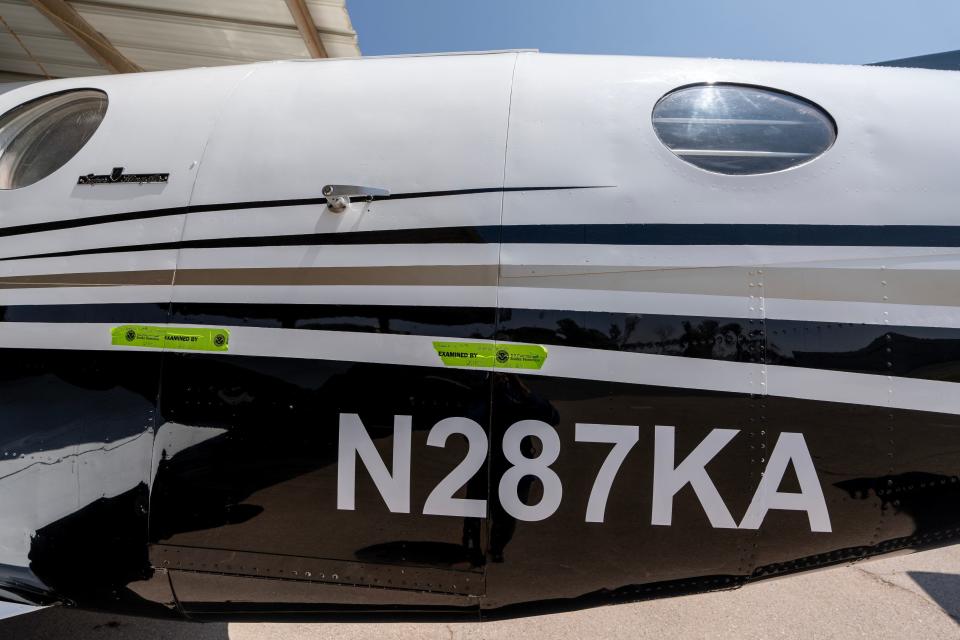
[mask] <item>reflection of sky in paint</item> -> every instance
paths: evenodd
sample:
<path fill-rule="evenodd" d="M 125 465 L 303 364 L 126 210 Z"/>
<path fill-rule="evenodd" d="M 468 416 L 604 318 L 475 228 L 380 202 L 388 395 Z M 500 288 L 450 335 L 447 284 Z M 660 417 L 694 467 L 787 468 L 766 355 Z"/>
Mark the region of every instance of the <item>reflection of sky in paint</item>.
<path fill-rule="evenodd" d="M 3 594 L 3 584 L 27 584 L 41 590 L 45 586 L 30 572 L 30 550 L 36 532 L 102 498 L 111 498 L 131 490 L 139 484 L 151 482 L 161 455 L 169 458 L 184 450 L 223 433 L 224 429 L 187 427 L 174 423 L 166 423 L 158 429 L 155 441 L 150 431 L 141 431 L 118 440 L 70 444 L 54 449 L 31 450 L 26 453 L 6 449 L 0 458 L 0 513 L 5 514 L 0 520 L 0 598 Z M 7 615 L 16 615 L 19 611 L 11 610 Z M 157 455 L 153 457 L 155 443 Z"/>
<path fill-rule="evenodd" d="M 31 606 L 0 602 L 0 619 L 6 618 L 37 610 L 40 609 L 37 607 L 31 607 Z"/>

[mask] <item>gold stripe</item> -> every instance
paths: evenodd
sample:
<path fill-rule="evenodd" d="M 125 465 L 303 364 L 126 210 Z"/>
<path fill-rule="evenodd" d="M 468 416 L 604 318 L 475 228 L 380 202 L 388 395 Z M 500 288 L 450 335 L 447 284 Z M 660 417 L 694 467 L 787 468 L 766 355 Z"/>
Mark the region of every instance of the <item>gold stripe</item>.
<path fill-rule="evenodd" d="M 176 284 L 181 285 L 404 285 L 441 286 L 495 286 L 497 282 L 497 265 L 467 265 L 443 266 L 326 267 L 280 268 L 200 269 L 177 270 Z"/>
<path fill-rule="evenodd" d="M 960 306 L 960 270 L 890 270 L 868 269 L 737 267 L 648 268 L 629 268 L 609 266 L 524 266 L 506 265 L 501 268 L 501 285 L 509 287 L 558 288 L 735 296 L 748 296 L 808 300 L 840 301 L 949 306 Z"/>
<path fill-rule="evenodd" d="M 83 287 L 94 286 L 151 285 L 170 285 L 173 281 L 174 270 L 149 270 L 141 271 L 101 272 L 54 274 L 0 277 L 0 289 L 31 288 Z"/>
<path fill-rule="evenodd" d="M 264 268 L 214 269 L 188 269 L 176 271 L 175 283 L 183 285 L 398 285 L 449 286 L 495 286 L 497 282 L 497 265 L 457 265 L 453 266 L 402 266 L 346 267 Z M 168 285 L 174 283 L 174 272 L 170 270 L 156 270 L 35 275 L 27 276 L 0 277 L 0 289 L 140 285 Z"/>

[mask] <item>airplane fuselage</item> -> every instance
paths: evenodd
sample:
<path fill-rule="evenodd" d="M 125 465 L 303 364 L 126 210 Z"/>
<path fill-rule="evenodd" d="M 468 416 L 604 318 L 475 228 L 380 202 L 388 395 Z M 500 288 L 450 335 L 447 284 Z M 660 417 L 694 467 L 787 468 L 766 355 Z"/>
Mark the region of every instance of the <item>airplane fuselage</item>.
<path fill-rule="evenodd" d="M 0 403 L 0 595 L 13 600 L 195 618 L 495 618 L 734 587 L 763 578 L 954 542 L 960 534 L 960 278 L 955 115 L 960 107 L 960 76 L 936 71 L 712 60 L 574 56 L 509 53 L 281 63 L 42 82 L 0 94 Z M 58 126 L 35 115 L 70 108 L 80 115 Z"/>

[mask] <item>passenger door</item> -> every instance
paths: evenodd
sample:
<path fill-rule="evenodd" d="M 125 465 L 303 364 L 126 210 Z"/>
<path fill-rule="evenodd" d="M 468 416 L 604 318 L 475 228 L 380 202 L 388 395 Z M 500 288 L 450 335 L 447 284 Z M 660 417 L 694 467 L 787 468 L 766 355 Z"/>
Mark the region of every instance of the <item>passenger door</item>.
<path fill-rule="evenodd" d="M 453 498 L 486 499 L 486 458 L 476 438 L 444 437 L 430 430 L 445 418 L 464 418 L 485 433 L 489 429 L 490 377 L 488 370 L 445 367 L 434 342 L 493 339 L 498 245 L 508 100 L 514 54 L 282 63 L 260 66 L 239 87 L 223 113 L 203 158 L 178 262 L 171 321 L 229 331 L 228 350 L 171 354 L 165 363 L 162 384 L 160 450 L 151 524 L 154 564 L 173 569 L 175 591 L 188 609 L 219 599 L 314 609 L 319 601 L 334 607 L 403 604 L 462 607 L 483 592 L 484 519 L 476 516 L 424 514 L 426 501 L 445 477 L 466 481 L 466 487 L 452 486 Z M 390 192 L 370 200 L 356 197 L 342 212 L 328 206 L 321 192 L 325 185 L 348 185 L 350 194 Z M 283 589 L 256 577 L 289 580 Z"/>

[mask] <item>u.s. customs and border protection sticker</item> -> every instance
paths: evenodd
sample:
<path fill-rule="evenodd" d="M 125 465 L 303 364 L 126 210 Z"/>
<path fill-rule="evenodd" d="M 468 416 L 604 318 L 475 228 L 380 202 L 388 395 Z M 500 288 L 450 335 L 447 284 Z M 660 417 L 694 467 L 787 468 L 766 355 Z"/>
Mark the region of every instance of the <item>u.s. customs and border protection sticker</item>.
<path fill-rule="evenodd" d="M 229 350 L 229 330 L 222 328 L 198 327 L 180 327 L 137 325 L 124 325 L 111 328 L 111 344 L 117 346 L 159 348 L 216 352 L 225 352 Z"/>
<path fill-rule="evenodd" d="M 505 369 L 540 369 L 547 358 L 548 353 L 545 347 L 538 345 L 497 344 L 485 343 L 454 342 L 432 342 L 436 352 L 445 366 L 475 367 Z"/>

